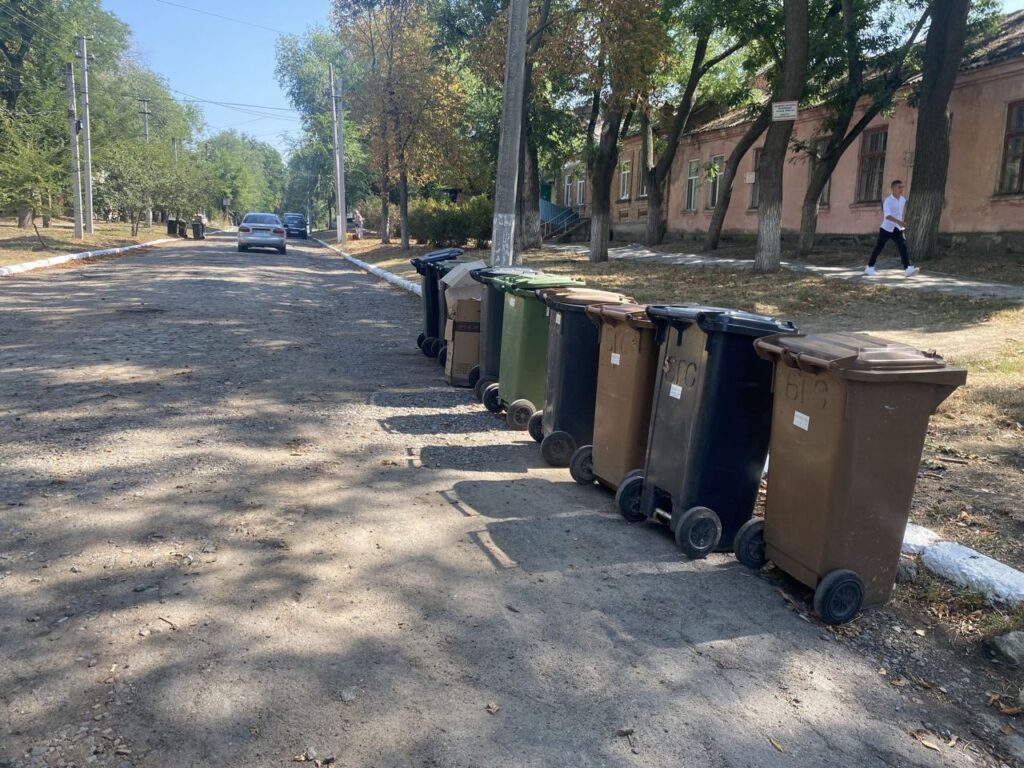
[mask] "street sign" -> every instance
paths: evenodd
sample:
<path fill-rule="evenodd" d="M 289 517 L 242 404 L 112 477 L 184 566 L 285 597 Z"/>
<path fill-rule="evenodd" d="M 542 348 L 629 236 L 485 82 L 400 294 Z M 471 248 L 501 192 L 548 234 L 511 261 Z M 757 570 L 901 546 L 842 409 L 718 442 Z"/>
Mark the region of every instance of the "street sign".
<path fill-rule="evenodd" d="M 772 121 L 789 121 L 797 119 L 798 113 L 798 101 L 781 101 L 772 103 Z"/>
<path fill-rule="evenodd" d="M 750 171 L 745 173 L 745 184 L 752 185 L 756 183 L 756 172 Z"/>

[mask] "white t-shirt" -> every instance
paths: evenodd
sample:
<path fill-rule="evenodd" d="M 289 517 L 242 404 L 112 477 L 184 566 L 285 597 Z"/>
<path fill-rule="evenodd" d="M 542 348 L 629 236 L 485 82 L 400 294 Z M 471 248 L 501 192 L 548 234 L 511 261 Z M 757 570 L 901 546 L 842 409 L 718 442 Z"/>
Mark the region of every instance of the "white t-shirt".
<path fill-rule="evenodd" d="M 904 220 L 904 211 L 906 203 L 906 198 L 902 196 L 898 198 L 890 194 L 883 202 L 883 220 L 881 225 L 881 229 L 891 232 L 906 229 L 892 221 L 888 220 L 887 216 L 892 216 L 900 220 Z"/>

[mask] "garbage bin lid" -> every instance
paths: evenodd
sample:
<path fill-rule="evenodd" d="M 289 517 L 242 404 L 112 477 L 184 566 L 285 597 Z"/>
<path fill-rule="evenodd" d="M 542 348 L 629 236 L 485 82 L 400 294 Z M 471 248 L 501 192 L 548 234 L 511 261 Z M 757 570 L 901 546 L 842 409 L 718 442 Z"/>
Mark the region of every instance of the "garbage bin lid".
<path fill-rule="evenodd" d="M 503 291 L 516 293 L 517 295 L 532 296 L 537 288 L 567 285 L 583 285 L 583 282 L 566 277 L 548 274 L 526 274 L 522 275 L 508 275 L 495 278 L 491 283 Z"/>
<path fill-rule="evenodd" d="M 505 275 L 517 275 L 540 274 L 540 271 L 527 267 L 487 267 L 479 269 L 473 270 L 470 275 L 479 282 L 484 283 L 492 282 L 496 278 Z"/>
<path fill-rule="evenodd" d="M 536 296 L 548 306 L 559 311 L 571 311 L 584 312 L 587 305 L 611 302 L 621 303 L 634 301 L 632 298 L 613 292 L 582 287 L 568 286 L 537 289 Z"/>
<path fill-rule="evenodd" d="M 650 329 L 654 327 L 646 312 L 647 305 L 640 305 L 633 303 L 623 303 L 605 303 L 589 305 L 585 309 L 586 313 L 593 319 L 611 324 L 618 323 L 626 323 L 635 328 L 645 328 Z"/>
<path fill-rule="evenodd" d="M 791 322 L 747 311 L 695 304 L 682 305 L 651 305 L 647 307 L 647 315 L 657 324 L 668 324 L 675 323 L 685 325 L 696 324 L 705 332 L 717 332 L 756 336 L 764 336 L 774 334 L 789 334 L 796 333 L 797 329 Z"/>
<path fill-rule="evenodd" d="M 419 274 L 424 274 L 424 269 L 427 264 L 448 260 L 456 258 L 464 253 L 463 249 L 457 248 L 447 248 L 438 250 L 410 259 L 410 264 L 416 268 Z"/>
<path fill-rule="evenodd" d="M 754 341 L 758 354 L 766 359 L 777 358 L 802 369 L 824 369 L 838 377 L 862 381 L 877 381 L 897 379 L 927 383 L 960 386 L 966 381 L 966 369 L 948 366 L 944 359 L 934 351 L 923 351 L 905 344 L 876 337 L 868 334 L 839 332 L 803 335 L 771 336 Z"/>

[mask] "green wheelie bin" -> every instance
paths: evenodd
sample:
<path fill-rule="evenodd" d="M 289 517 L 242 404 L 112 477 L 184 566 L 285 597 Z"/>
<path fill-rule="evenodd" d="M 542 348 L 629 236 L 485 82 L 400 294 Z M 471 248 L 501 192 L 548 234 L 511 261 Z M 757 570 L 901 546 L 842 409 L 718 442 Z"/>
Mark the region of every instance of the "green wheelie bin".
<path fill-rule="evenodd" d="M 505 276 L 495 279 L 494 284 L 504 292 L 504 303 L 499 380 L 484 390 L 483 401 L 488 410 L 496 413 L 505 408 L 509 426 L 518 430 L 526 430 L 530 419 L 543 403 L 548 337 L 548 325 L 547 308 L 535 294 L 537 289 L 564 286 L 582 286 L 583 282 L 570 278 L 547 274 Z"/>

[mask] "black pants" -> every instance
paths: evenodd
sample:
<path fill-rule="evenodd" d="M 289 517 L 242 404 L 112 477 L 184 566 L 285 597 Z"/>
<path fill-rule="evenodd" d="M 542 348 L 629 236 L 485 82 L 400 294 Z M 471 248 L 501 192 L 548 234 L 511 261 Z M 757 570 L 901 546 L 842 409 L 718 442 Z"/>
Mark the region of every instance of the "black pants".
<path fill-rule="evenodd" d="M 909 268 L 910 264 L 908 253 L 903 231 L 898 229 L 891 232 L 884 229 L 880 228 L 876 244 L 871 254 L 868 266 L 874 267 L 879 255 L 889 240 L 892 239 L 896 244 L 902 263 L 904 269 Z"/>

